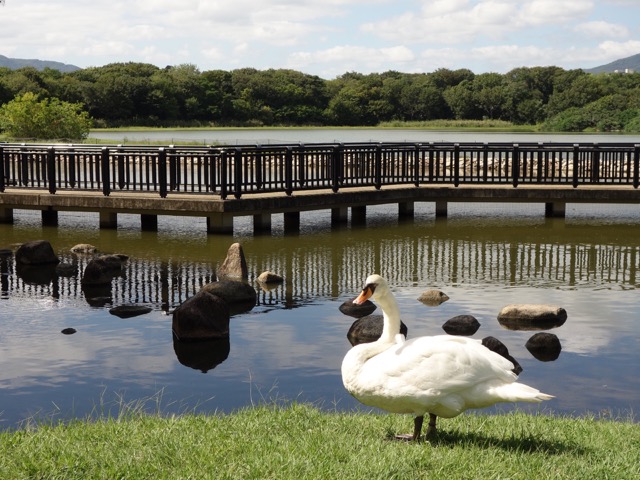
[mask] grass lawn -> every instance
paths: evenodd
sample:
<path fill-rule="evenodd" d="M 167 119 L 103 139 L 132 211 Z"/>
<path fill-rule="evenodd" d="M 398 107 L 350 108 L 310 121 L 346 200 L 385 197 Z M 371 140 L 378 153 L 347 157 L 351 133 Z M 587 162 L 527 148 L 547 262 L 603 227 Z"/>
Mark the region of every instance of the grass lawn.
<path fill-rule="evenodd" d="M 391 434 L 411 432 L 413 423 L 409 416 L 361 412 L 326 412 L 309 405 L 295 403 L 287 406 L 270 405 L 247 408 L 231 414 L 160 416 L 135 413 L 117 418 L 74 421 L 70 423 L 28 425 L 19 430 L 0 433 L 0 479 L 314 479 L 596 479 L 640 479 L 640 427 L 630 419 L 616 421 L 591 418 L 576 418 L 510 413 L 499 415 L 464 414 L 454 419 L 439 419 L 439 434 L 428 442 L 408 443 L 390 440 Z"/>

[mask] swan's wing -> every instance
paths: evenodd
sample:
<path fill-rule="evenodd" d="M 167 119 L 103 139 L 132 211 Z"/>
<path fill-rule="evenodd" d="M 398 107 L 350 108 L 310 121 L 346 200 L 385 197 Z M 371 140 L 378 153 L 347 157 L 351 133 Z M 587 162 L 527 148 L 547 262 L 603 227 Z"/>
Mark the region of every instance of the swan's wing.
<path fill-rule="evenodd" d="M 496 380 L 506 383 L 513 383 L 517 377 L 511 370 L 514 366 L 507 360 L 483 346 L 479 341 L 468 338 L 442 335 L 433 337 L 419 337 L 394 346 L 372 358 L 366 363 L 363 373 L 372 379 L 384 380 L 386 389 L 392 390 L 396 388 L 407 393 L 411 391 L 416 395 L 444 395 L 466 389 L 483 382 Z"/>

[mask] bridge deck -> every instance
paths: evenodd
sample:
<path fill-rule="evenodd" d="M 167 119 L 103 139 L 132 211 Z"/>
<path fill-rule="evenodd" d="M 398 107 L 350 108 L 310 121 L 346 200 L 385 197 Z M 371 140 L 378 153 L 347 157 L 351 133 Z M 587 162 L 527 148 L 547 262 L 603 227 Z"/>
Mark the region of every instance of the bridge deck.
<path fill-rule="evenodd" d="M 239 199 L 223 199 L 213 195 L 172 193 L 170 197 L 162 198 L 153 193 L 115 191 L 106 196 L 98 192 L 76 190 L 60 191 L 52 195 L 46 190 L 11 188 L 0 194 L 0 222 L 12 223 L 14 209 L 34 209 L 43 211 L 43 223 L 56 224 L 58 211 L 100 212 L 100 224 L 104 229 L 117 226 L 117 214 L 140 214 L 143 228 L 155 229 L 158 215 L 198 216 L 207 218 L 209 231 L 213 233 L 233 233 L 233 218 L 237 216 L 253 216 L 256 231 L 270 230 L 272 214 L 285 213 L 285 229 L 296 230 L 299 226 L 299 215 L 302 211 L 331 210 L 333 220 L 339 224 L 347 221 L 348 209 L 352 210 L 352 222 L 364 222 L 366 217 L 366 206 L 397 203 L 400 216 L 412 216 L 414 202 L 435 202 L 437 216 L 446 216 L 448 202 L 500 202 L 545 203 L 547 216 L 564 217 L 566 203 L 596 203 L 619 204 L 640 203 L 640 192 L 630 186 L 614 186 L 582 185 L 578 188 L 554 185 L 521 185 L 516 188 L 506 185 L 479 186 L 473 185 L 448 185 L 440 184 L 431 186 L 397 186 L 378 189 L 371 187 L 355 187 L 343 189 L 336 193 L 330 190 L 299 191 L 290 196 L 283 192 L 246 194 Z"/>

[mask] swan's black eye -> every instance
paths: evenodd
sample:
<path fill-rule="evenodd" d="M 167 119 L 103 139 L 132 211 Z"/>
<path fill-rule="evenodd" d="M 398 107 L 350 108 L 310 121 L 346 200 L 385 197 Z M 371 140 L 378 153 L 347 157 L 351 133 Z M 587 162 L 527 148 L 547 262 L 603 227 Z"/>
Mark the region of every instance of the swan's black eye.
<path fill-rule="evenodd" d="M 374 293 L 377 286 L 377 284 L 376 283 L 372 283 L 366 285 L 363 290 L 370 290 L 372 294 Z"/>

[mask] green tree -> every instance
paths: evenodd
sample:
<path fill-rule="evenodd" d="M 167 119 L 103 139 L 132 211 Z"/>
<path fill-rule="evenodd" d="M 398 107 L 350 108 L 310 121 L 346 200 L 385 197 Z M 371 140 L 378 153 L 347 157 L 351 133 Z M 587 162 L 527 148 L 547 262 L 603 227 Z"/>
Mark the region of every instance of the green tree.
<path fill-rule="evenodd" d="M 15 138 L 62 139 L 76 140 L 86 138 L 90 130 L 92 122 L 87 112 L 82 111 L 82 105 L 65 102 L 55 98 L 39 100 L 36 94 L 27 92 L 11 101 L 0 107 L 0 128 L 9 136 Z"/>

